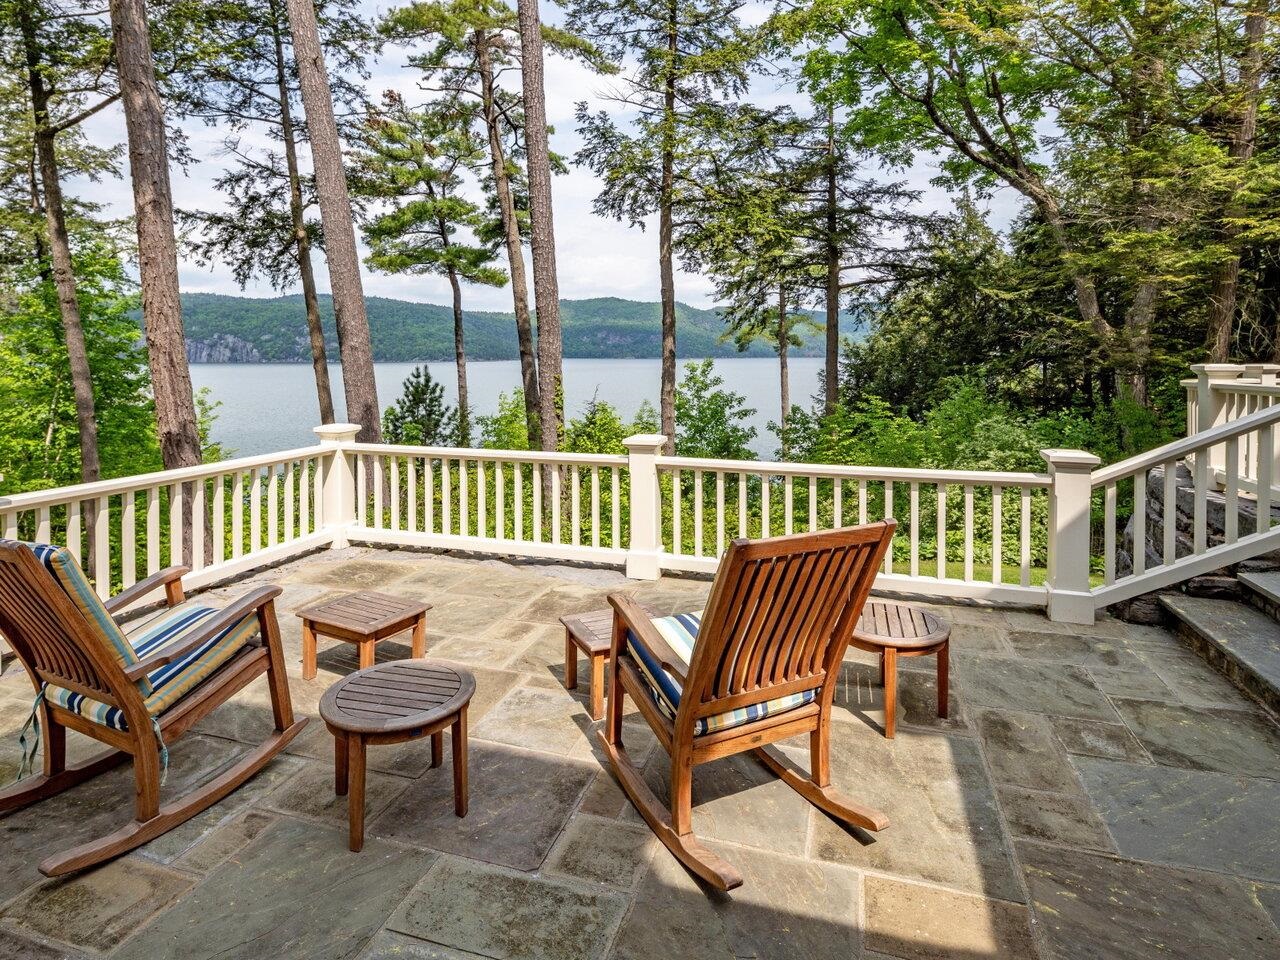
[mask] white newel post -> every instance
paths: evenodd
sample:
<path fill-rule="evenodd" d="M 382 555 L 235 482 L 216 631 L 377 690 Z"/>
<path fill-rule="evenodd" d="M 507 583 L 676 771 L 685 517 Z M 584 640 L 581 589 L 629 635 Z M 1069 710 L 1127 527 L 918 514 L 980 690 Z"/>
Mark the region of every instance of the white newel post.
<path fill-rule="evenodd" d="M 332 455 L 325 459 L 323 483 L 323 509 L 322 517 L 325 528 L 333 533 L 332 548 L 339 549 L 349 545 L 345 532 L 355 521 L 356 512 L 355 495 L 354 456 L 344 448 L 354 442 L 360 429 L 360 424 L 336 423 L 318 426 L 313 428 L 322 446 L 333 448 Z"/>
<path fill-rule="evenodd" d="M 1092 489 L 1091 472 L 1101 463 L 1098 457 L 1082 450 L 1051 449 L 1040 451 L 1047 462 L 1052 483 L 1050 490 L 1048 561 L 1048 616 L 1052 621 L 1092 625 L 1095 617 L 1094 599 L 1090 592 L 1090 505 Z"/>
<path fill-rule="evenodd" d="M 630 540 L 626 563 L 626 575 L 631 579 L 654 580 L 659 579 L 660 519 L 658 476 L 656 458 L 662 453 L 667 437 L 657 434 L 628 436 L 623 442 L 628 451 L 628 466 L 630 489 Z"/>
<path fill-rule="evenodd" d="M 1196 376 L 1197 432 L 1204 432 L 1226 422 L 1228 395 L 1222 391 L 1214 389 L 1214 385 L 1238 380 L 1245 369 L 1243 365 L 1229 364 L 1196 364 L 1191 367 Z M 1205 452 L 1206 459 L 1205 466 L 1210 472 L 1225 468 L 1225 444 L 1217 444 Z"/>

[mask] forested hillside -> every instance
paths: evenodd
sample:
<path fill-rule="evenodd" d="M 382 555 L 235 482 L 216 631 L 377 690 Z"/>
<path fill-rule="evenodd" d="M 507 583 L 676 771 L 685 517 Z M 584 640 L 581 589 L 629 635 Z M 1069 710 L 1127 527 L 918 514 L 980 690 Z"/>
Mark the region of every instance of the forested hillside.
<path fill-rule="evenodd" d="M 256 298 L 194 293 L 183 295 L 183 315 L 190 359 L 194 362 L 300 362 L 310 360 L 305 316 L 301 295 Z M 659 304 L 612 298 L 561 301 L 565 356 L 571 357 L 604 358 L 658 357 L 660 347 Z M 373 297 L 367 299 L 375 361 L 451 360 L 453 347 L 452 313 L 447 306 Z M 679 353 L 686 357 L 731 356 L 740 354 L 733 342 L 720 342 L 726 326 L 719 312 L 677 304 Z M 517 357 L 513 315 L 501 312 L 467 311 L 464 319 L 468 357 L 475 360 L 509 360 Z M 330 296 L 319 297 L 329 354 L 337 357 L 337 342 Z M 796 353 L 803 356 L 822 355 L 819 335 L 810 337 Z M 745 355 L 770 356 L 775 352 L 765 343 L 755 343 Z"/>

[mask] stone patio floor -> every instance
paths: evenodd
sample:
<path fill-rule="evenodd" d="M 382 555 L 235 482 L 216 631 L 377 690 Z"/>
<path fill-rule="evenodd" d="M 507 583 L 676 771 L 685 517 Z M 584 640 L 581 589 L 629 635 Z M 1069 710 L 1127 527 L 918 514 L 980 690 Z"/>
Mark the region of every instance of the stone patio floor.
<path fill-rule="evenodd" d="M 835 783 L 848 794 L 888 811 L 892 826 L 877 836 L 846 829 L 824 817 L 748 758 L 719 761 L 695 772 L 694 829 L 747 875 L 745 886 L 727 897 L 702 889 L 652 837 L 603 767 L 582 690 L 564 691 L 560 615 L 602 607 L 606 592 L 625 589 L 667 613 L 701 606 L 709 583 L 671 578 L 640 585 L 611 572 L 360 548 L 320 553 L 199 596 L 221 600 L 265 581 L 285 588 L 278 603 L 296 711 L 313 716 L 325 687 L 355 666 L 353 647 L 322 640 L 318 680 L 301 681 L 299 607 L 340 590 L 370 588 L 429 599 L 429 656 L 465 663 L 479 681 L 470 715 L 471 802 L 465 820 L 453 816 L 449 766 L 430 771 L 428 741 L 371 749 L 366 846 L 360 855 L 346 849 L 345 803 L 332 795 L 332 742 L 318 719 L 262 774 L 211 810 L 131 855 L 69 880 L 43 881 L 34 864 L 46 854 L 105 832 L 131 816 L 132 783 L 127 767 L 0 821 L 0 957 L 247 958 L 710 958 L 1276 958 L 1280 951 L 1280 728 L 1166 631 L 1106 619 L 1087 629 L 1055 625 L 1033 612 L 954 606 L 936 608 L 953 623 L 954 697 L 950 720 L 935 717 L 933 659 L 906 661 L 897 739 L 881 737 L 882 701 L 869 656 L 851 652 L 840 685 L 832 760 Z M 173 746 L 166 797 L 213 775 L 270 729 L 264 681 L 257 681 Z M 0 679 L 0 783 L 16 776 L 18 732 L 30 708 L 31 686 L 13 664 Z M 666 759 L 635 714 L 626 734 L 656 789 L 665 794 Z M 407 638 L 380 644 L 379 659 L 408 656 Z M 804 742 L 786 746 L 807 764 Z"/>

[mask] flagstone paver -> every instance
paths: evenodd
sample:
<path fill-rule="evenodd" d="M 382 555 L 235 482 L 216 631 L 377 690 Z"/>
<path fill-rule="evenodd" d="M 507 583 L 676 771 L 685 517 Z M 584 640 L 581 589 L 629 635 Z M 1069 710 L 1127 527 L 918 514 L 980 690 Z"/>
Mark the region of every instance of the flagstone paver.
<path fill-rule="evenodd" d="M 40 857 L 116 827 L 133 815 L 130 771 L 122 767 L 51 801 L 0 818 L 0 958 L 265 957 L 472 960 L 512 957 L 671 960 L 678 957 L 873 960 L 1201 957 L 1269 958 L 1280 955 L 1280 739 L 1276 724 L 1167 631 L 1104 618 L 1092 627 L 1052 624 L 1034 611 L 931 604 L 953 627 L 952 716 L 938 719 L 933 658 L 902 664 L 897 738 L 883 738 L 883 696 L 874 657 L 851 651 L 836 694 L 832 782 L 848 796 L 887 811 L 891 826 L 878 835 L 842 827 L 801 800 L 748 756 L 718 761 L 695 771 L 693 828 L 747 877 L 744 887 L 722 896 L 695 882 L 651 835 L 606 768 L 582 691 L 564 691 L 561 615 L 605 606 L 610 590 L 624 590 L 663 613 L 702 608 L 711 582 L 688 577 L 638 584 L 610 570 L 356 547 L 318 553 L 207 592 L 222 603 L 254 585 L 275 583 L 295 712 L 317 719 L 259 776 L 199 817 L 118 861 L 70 880 L 46 881 L 34 869 Z M 300 625 L 292 612 L 322 597 L 361 586 L 428 600 L 428 653 L 472 669 L 478 684 L 470 709 L 471 805 L 465 820 L 454 816 L 448 741 L 443 769 L 431 769 L 428 739 L 371 749 L 365 850 L 347 851 L 343 800 L 332 795 L 332 737 L 315 716 L 325 689 L 357 664 L 349 644 L 323 642 L 317 680 L 299 679 Z M 173 745 L 165 799 L 215 775 L 269 733 L 272 718 L 264 683 L 254 682 Z M 14 664 L 0 676 L 0 778 L 18 771 L 17 733 L 30 710 L 32 684 Z M 669 761 L 632 710 L 624 734 L 652 789 L 665 796 Z M 807 739 L 779 744 L 792 763 L 808 768 Z M 399 639 L 380 645 L 379 660 L 408 655 Z M 77 759 L 98 748 L 74 734 L 68 752 Z"/>

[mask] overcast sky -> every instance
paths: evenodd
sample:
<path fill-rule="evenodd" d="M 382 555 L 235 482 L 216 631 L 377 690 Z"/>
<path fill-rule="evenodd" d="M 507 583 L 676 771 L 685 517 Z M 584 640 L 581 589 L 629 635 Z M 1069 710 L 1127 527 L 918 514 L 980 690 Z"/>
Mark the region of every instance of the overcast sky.
<path fill-rule="evenodd" d="M 560 295 L 567 299 L 612 296 L 645 301 L 658 300 L 657 230 L 636 228 L 596 216 L 590 207 L 600 184 L 590 172 L 572 165 L 569 173 L 555 178 L 553 189 Z M 545 65 L 548 120 L 553 127 L 552 150 L 570 159 L 581 143 L 574 127 L 575 103 L 586 98 L 594 109 L 617 109 L 599 98 L 610 82 L 581 66 L 552 56 Z M 176 167 L 171 171 L 175 205 L 180 208 L 211 209 L 222 206 L 221 196 L 211 184 L 226 163 L 220 154 L 225 131 L 195 123 L 185 128 L 195 162 L 184 171 Z M 365 294 L 425 302 L 447 303 L 449 295 L 445 278 L 364 272 Z M 391 87 L 402 92 L 411 103 L 424 99 L 415 86 L 417 73 L 404 67 L 403 51 L 393 49 L 371 66 L 368 88 L 374 98 Z M 242 293 L 228 268 L 208 270 L 187 259 L 180 261 L 180 286 L 187 292 Z M 928 184 L 938 171 L 932 158 L 922 157 L 910 171 L 894 175 L 923 191 L 922 207 L 947 211 L 951 205 L 945 193 Z M 93 185 L 84 192 L 121 216 L 132 212 L 132 197 L 127 178 Z M 712 306 L 712 285 L 702 276 L 676 272 L 677 299 L 696 306 Z M 104 145 L 125 140 L 123 117 L 118 111 L 105 111 L 86 124 L 87 135 Z M 471 309 L 510 310 L 509 288 L 473 287 L 464 290 L 464 304 Z M 750 94 L 753 101 L 773 103 L 794 98 L 794 94 L 771 79 L 755 83 Z M 1017 209 L 1017 200 L 1006 191 L 987 204 L 994 225 L 1003 226 Z M 246 287 L 245 295 L 272 296 L 276 292 L 263 282 Z M 557 7 L 543 0 L 543 19 L 554 23 L 561 18 Z M 763 4 L 746 8 L 745 18 L 758 21 L 768 10 Z M 316 258 L 317 279 L 323 292 L 328 289 L 322 256 Z M 384 2 L 366 4 L 366 14 L 374 15 L 395 5 Z M 251 133 L 243 140 L 256 142 Z"/>

